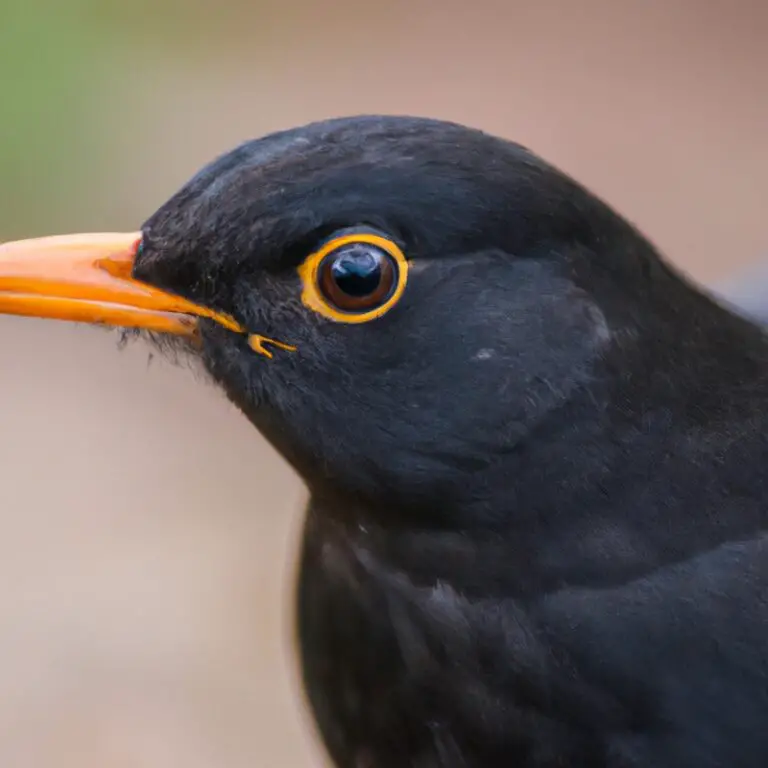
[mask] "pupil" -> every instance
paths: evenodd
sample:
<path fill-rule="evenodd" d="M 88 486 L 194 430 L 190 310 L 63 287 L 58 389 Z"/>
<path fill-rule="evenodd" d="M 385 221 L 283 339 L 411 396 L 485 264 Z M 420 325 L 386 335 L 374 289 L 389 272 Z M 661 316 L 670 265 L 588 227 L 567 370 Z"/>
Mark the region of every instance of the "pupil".
<path fill-rule="evenodd" d="M 364 297 L 374 292 L 380 284 L 382 271 L 381 262 L 381 254 L 372 249 L 354 248 L 339 256 L 331 265 L 331 275 L 338 288 L 348 295 L 355 297 Z"/>

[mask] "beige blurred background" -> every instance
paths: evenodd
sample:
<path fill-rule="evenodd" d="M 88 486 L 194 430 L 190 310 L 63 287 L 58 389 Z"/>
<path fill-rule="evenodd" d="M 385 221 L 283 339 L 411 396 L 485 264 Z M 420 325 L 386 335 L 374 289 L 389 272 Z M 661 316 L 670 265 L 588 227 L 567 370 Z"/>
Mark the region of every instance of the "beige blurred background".
<path fill-rule="evenodd" d="M 386 3 L 177 0 L 69 0 L 0 0 L 0 240 L 63 231 L 133 229 L 201 164 L 240 140 L 313 119 L 358 112 L 412 113 L 456 119 L 519 140 L 576 176 L 631 218 L 680 266 L 704 282 L 724 278 L 768 253 L 768 6 L 763 0 L 391 1 Z M 76 326 L 0 317 L 0 765 L 4 768 L 215 768 L 320 766 L 323 758 L 303 709 L 292 652 L 290 597 L 304 492 L 295 477 L 219 394 L 183 369 L 174 369 L 136 344 L 121 352 L 112 333 Z"/>

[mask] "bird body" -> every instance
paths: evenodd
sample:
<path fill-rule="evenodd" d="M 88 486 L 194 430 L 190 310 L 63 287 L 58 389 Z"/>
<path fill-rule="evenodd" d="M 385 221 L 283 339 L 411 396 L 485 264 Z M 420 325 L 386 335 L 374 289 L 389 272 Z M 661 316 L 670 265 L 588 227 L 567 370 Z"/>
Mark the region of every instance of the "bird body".
<path fill-rule="evenodd" d="M 325 121 L 247 143 L 208 165 L 147 221 L 129 258 L 131 275 L 108 263 L 109 278 L 156 290 L 148 299 L 119 294 L 134 314 L 120 323 L 179 334 L 197 328 L 195 354 L 229 397 L 300 473 L 310 492 L 298 587 L 297 638 L 308 700 L 330 755 L 340 768 L 761 768 L 768 764 L 768 544 L 764 535 L 768 518 L 768 340 L 761 327 L 721 306 L 668 267 L 645 238 L 600 200 L 522 147 L 462 126 L 415 118 L 369 117 Z M 19 288 L 18 244 L 0 250 L 0 311 L 56 315 Z M 46 297 L 54 290 L 87 303 L 93 295 L 90 277 L 31 286 Z"/>
<path fill-rule="evenodd" d="M 733 363 L 716 375 L 713 363 L 741 353 L 735 344 L 708 361 L 703 353 L 675 359 L 684 370 L 643 367 L 646 402 L 628 390 L 608 400 L 585 391 L 580 408 L 572 399 L 500 468 L 499 500 L 510 512 L 503 525 L 475 530 L 417 530 L 380 524 L 378 511 L 328 502 L 310 504 L 300 587 L 300 633 L 310 701 L 338 765 L 490 766 L 759 766 L 766 755 L 765 717 L 768 556 L 765 528 L 765 479 L 757 464 L 766 458 L 765 381 Z M 651 387 L 657 377 L 666 402 Z"/>

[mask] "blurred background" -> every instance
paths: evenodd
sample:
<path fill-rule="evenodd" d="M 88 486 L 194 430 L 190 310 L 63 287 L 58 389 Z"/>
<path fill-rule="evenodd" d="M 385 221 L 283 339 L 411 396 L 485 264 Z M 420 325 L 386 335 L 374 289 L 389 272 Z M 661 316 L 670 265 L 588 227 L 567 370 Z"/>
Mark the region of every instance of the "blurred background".
<path fill-rule="evenodd" d="M 518 140 L 577 177 L 641 227 L 678 266 L 706 284 L 726 279 L 768 254 L 768 5 L 762 0 L 474 0 L 391 0 L 387 3 L 248 0 L 0 0 L 0 240 L 62 232 L 133 229 L 202 164 L 241 140 L 318 118 L 361 112 L 408 113 L 455 119 Z M 114 334 L 92 328 L 2 317 L 0 336 L 0 762 L 4 768 L 216 768 L 321 766 L 324 761 L 302 703 L 292 648 L 291 595 L 304 492 L 297 479 L 213 388 L 134 345 L 119 351 Z"/>

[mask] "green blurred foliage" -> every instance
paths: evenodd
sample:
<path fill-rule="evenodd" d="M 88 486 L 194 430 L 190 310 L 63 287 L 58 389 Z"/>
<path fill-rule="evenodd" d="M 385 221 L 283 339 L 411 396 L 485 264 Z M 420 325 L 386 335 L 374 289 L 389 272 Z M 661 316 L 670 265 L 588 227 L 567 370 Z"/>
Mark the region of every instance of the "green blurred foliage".
<path fill-rule="evenodd" d="M 0 125 L 0 232 L 15 231 L 34 219 L 35 204 L 46 207 L 59 197 L 65 188 L 68 148 L 87 138 L 84 134 L 82 120 L 87 84 L 93 81 L 93 32 L 80 13 L 73 12 L 73 6 L 67 5 L 25 3 L 21 0 L 2 0 L 0 15 L 0 90 L 3 104 Z M 60 179 L 60 185 L 54 184 L 53 179 Z"/>
<path fill-rule="evenodd" d="M 110 81 L 120 82 L 120 68 L 130 67 L 131 55 L 142 56 L 162 47 L 164 55 L 194 55 L 197 59 L 222 47 L 242 10 L 254 11 L 253 4 L 238 1 L 222 6 L 203 0 L 0 0 L 0 223 L 0 240 L 64 226 L 70 213 L 82 206 L 84 194 L 87 198 L 89 175 L 99 165 L 99 153 L 106 144 L 101 119 L 121 98 Z"/>
<path fill-rule="evenodd" d="M 93 118 L 96 114 L 95 94 L 104 92 L 105 79 L 108 75 L 108 47 L 118 28 L 110 29 L 103 12 L 93 13 L 95 3 L 76 0 L 60 3 L 50 1 L 0 0 L 0 90 L 3 104 L 0 125 L 0 238 L 36 231 L 65 217 L 73 201 L 72 191 L 86 185 L 89 165 L 83 158 L 98 152 L 98 134 Z"/>

